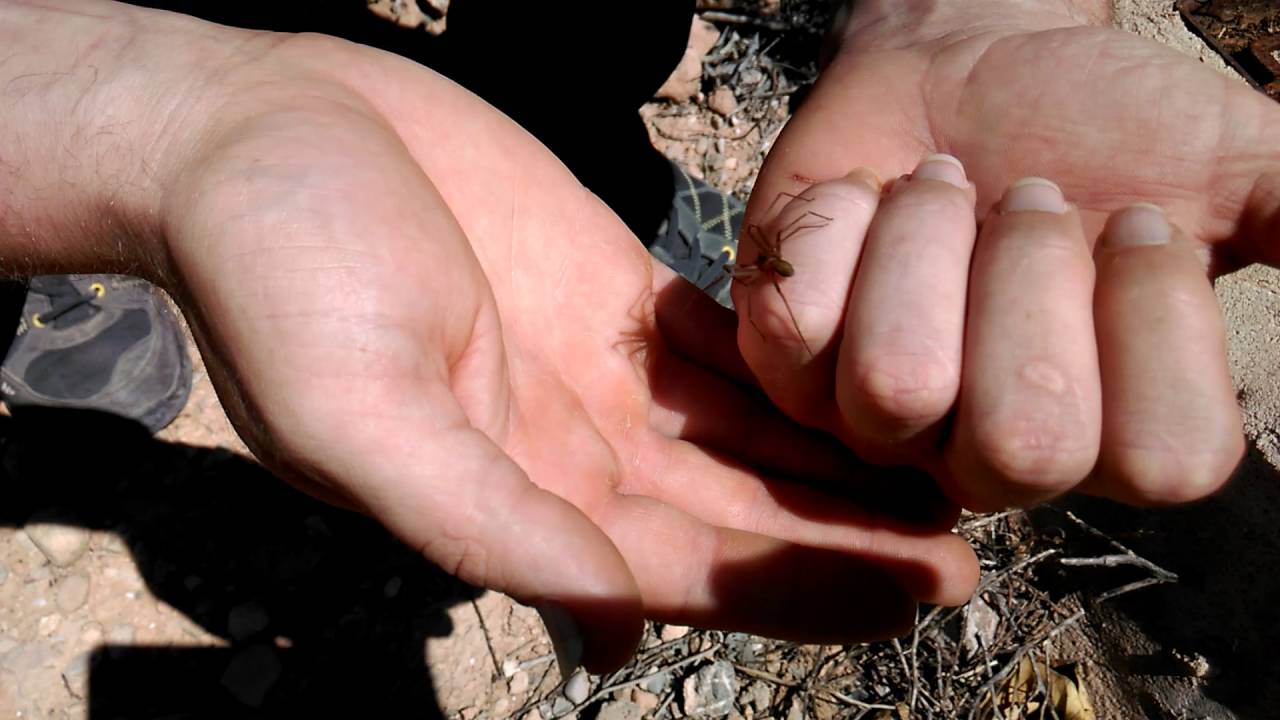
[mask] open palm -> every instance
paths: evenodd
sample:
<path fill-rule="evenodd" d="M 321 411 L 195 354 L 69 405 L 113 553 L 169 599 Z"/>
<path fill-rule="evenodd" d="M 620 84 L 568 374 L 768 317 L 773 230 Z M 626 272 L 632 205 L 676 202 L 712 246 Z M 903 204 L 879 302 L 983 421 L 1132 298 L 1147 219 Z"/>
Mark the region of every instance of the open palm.
<path fill-rule="evenodd" d="M 643 617 L 822 641 L 877 637 L 903 630 L 917 601 L 958 602 L 971 590 L 975 572 L 971 551 L 945 530 L 951 513 L 944 508 L 931 523 L 906 523 L 840 497 L 875 480 L 832 441 L 793 426 L 759 395 L 734 347 L 734 320 L 651 259 L 622 223 L 528 135 L 470 94 L 421 67 L 374 51 L 319 37 L 278 41 L 219 90 L 199 155 L 170 194 L 169 237 L 180 280 L 176 284 L 229 412 L 248 442 L 270 466 L 313 493 L 371 513 L 426 556 L 470 582 L 499 589 L 540 608 L 555 631 L 569 621 L 585 638 L 581 659 L 593 670 L 615 666 L 630 656 Z M 803 480 L 828 483 L 832 496 L 801 486 Z"/>

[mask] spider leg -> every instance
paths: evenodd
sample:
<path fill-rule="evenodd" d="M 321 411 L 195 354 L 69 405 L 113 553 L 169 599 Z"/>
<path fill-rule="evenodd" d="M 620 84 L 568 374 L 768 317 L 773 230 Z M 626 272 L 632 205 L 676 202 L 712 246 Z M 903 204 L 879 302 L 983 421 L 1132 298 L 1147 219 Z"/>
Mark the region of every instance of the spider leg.
<path fill-rule="evenodd" d="M 748 236 L 755 245 L 757 250 L 757 254 L 762 256 L 769 257 L 776 256 L 779 251 L 778 246 L 769 242 L 767 237 L 758 225 L 752 224 L 747 227 Z"/>
<path fill-rule="evenodd" d="M 776 276 L 772 280 L 773 287 L 781 299 L 786 309 L 794 327 L 805 349 L 811 358 L 815 357 L 815 354 L 808 343 L 799 326 L 798 321 L 790 304 L 782 290 Z"/>
<path fill-rule="evenodd" d="M 786 192 L 780 192 L 766 209 L 765 214 L 766 216 L 770 215 L 780 200 L 785 198 L 791 200 L 802 200 L 806 202 L 812 202 L 815 198 L 803 196 L 803 193 L 799 194 L 794 194 Z"/>
<path fill-rule="evenodd" d="M 725 266 L 724 269 L 727 274 L 734 279 L 740 281 L 745 285 L 749 285 L 758 280 L 762 271 L 757 265 L 747 265 L 745 266 Z"/>

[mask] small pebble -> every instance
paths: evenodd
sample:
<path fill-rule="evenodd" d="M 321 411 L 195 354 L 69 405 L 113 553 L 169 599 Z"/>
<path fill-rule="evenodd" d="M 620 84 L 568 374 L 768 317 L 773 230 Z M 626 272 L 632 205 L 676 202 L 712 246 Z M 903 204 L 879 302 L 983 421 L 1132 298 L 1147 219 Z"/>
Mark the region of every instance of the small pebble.
<path fill-rule="evenodd" d="M 88 576 L 81 574 L 73 574 L 62 579 L 58 584 L 56 590 L 56 605 L 63 614 L 71 614 L 83 606 L 88 598 L 90 587 L 90 581 Z"/>
<path fill-rule="evenodd" d="M 227 625 L 228 631 L 232 638 L 238 641 L 245 640 L 265 629 L 269 623 L 269 617 L 265 609 L 258 603 L 252 601 L 235 606 L 229 613 Z"/>
<path fill-rule="evenodd" d="M 575 705 L 579 705 L 586 701 L 590 691 L 590 679 L 584 671 L 579 670 L 572 676 L 566 684 L 564 690 L 564 696 Z"/>
<path fill-rule="evenodd" d="M 80 647 L 95 648 L 102 642 L 104 635 L 103 627 L 99 623 L 93 622 L 89 622 L 82 626 L 80 634 Z"/>
<path fill-rule="evenodd" d="M 683 710 L 687 716 L 726 717 L 734 708 L 734 704 L 737 694 L 737 679 L 733 665 L 726 661 L 720 660 L 702 668 L 694 675 L 685 679 L 683 686 Z"/>
<path fill-rule="evenodd" d="M 24 529 L 26 535 L 49 561 L 59 567 L 68 567 L 81 557 L 89 547 L 90 533 L 84 528 L 48 521 L 37 520 L 28 523 Z"/>
<path fill-rule="evenodd" d="M 633 688 L 631 695 L 631 700 L 640 710 L 642 714 L 646 714 L 656 709 L 660 701 L 658 695 L 646 691 L 638 688 Z"/>
<path fill-rule="evenodd" d="M 683 637 L 690 632 L 690 628 L 686 626 L 672 625 L 664 625 L 660 634 L 660 638 L 662 642 L 669 642 Z"/>
<path fill-rule="evenodd" d="M 569 700 L 563 696 L 555 697 L 551 710 L 551 715 L 556 718 L 564 718 L 573 712 L 574 704 Z"/>
<path fill-rule="evenodd" d="M 734 114 L 737 109 L 737 100 L 731 89 L 721 86 L 715 89 L 707 100 L 707 105 L 711 110 L 724 117 L 728 117 Z"/>
<path fill-rule="evenodd" d="M 230 694 L 242 703 L 252 708 L 261 707 L 268 693 L 280 677 L 281 671 L 281 664 L 274 650 L 264 645 L 255 645 L 236 654 L 229 663 L 221 679 L 222 684 Z"/>
<path fill-rule="evenodd" d="M 384 597 L 388 599 L 394 598 L 400 592 L 403 582 L 399 576 L 396 576 L 389 579 L 385 585 L 383 591 Z"/>
<path fill-rule="evenodd" d="M 665 692 L 669 686 L 671 681 L 671 675 L 666 672 L 654 672 L 644 679 L 641 685 L 645 691 L 659 695 Z"/>
<path fill-rule="evenodd" d="M 514 695 L 521 695 L 528 691 L 530 684 L 530 679 L 528 673 L 524 671 L 517 671 L 511 678 L 509 683 L 510 693 Z"/>

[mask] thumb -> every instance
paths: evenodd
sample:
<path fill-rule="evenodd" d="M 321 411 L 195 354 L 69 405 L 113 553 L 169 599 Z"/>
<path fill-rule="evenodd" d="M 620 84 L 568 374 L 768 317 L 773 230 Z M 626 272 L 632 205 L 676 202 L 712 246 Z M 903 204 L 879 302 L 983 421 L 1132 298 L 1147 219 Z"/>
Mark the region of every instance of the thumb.
<path fill-rule="evenodd" d="M 415 428 L 399 421 L 394 437 L 377 440 L 378 445 L 350 455 L 356 459 L 354 490 L 366 508 L 395 534 L 431 560 L 467 583 L 495 589 L 539 610 L 553 640 L 565 679 L 580 665 L 595 673 L 613 671 L 631 658 L 643 631 L 642 605 L 636 582 L 617 548 L 598 526 L 570 502 L 533 484 L 521 468 L 483 433 L 467 424 L 458 407 L 458 423 L 444 427 L 425 421 Z"/>

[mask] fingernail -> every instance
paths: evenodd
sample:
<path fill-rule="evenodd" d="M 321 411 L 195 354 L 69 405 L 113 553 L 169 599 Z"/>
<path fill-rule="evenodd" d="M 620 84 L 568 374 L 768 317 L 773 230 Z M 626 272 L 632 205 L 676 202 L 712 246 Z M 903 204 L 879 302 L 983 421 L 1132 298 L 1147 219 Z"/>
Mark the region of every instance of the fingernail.
<path fill-rule="evenodd" d="M 1028 177 L 1017 181 L 1009 187 L 1004 196 L 1001 206 L 1001 213 L 1023 212 L 1030 211 L 1062 214 L 1067 211 L 1067 204 L 1059 186 L 1049 180 L 1038 177 Z"/>
<path fill-rule="evenodd" d="M 968 188 L 968 181 L 963 165 L 956 157 L 946 154 L 936 154 L 926 157 L 912 174 L 913 179 L 925 178 L 946 182 L 960 188 Z"/>
<path fill-rule="evenodd" d="M 855 169 L 846 176 L 846 180 L 867 186 L 876 193 L 880 193 L 884 184 L 882 178 L 874 171 L 866 167 Z"/>
<path fill-rule="evenodd" d="M 1113 214 L 1107 223 L 1103 236 L 1103 244 L 1113 247 L 1152 246 L 1166 244 L 1171 240 L 1172 234 L 1171 227 L 1164 212 L 1160 207 L 1147 203 L 1140 203 Z"/>
<path fill-rule="evenodd" d="M 543 603 L 535 606 L 541 617 L 551 640 L 555 651 L 562 678 L 569 678 L 578 668 L 582 659 L 584 643 L 581 633 L 575 620 L 563 607 L 552 603 Z"/>

